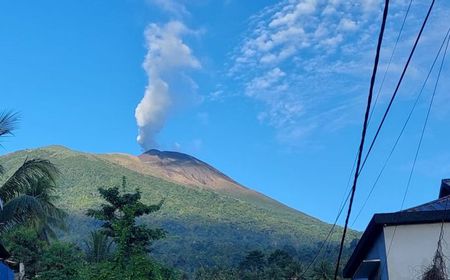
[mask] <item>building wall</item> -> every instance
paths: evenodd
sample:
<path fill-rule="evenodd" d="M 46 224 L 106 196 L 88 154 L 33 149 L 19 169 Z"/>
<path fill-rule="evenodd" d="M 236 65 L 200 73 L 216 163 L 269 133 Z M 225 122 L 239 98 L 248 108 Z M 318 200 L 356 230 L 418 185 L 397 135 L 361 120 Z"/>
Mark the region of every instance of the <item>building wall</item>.
<path fill-rule="evenodd" d="M 366 255 L 365 260 L 372 260 L 379 259 L 380 261 L 380 280 L 388 280 L 387 268 L 386 263 L 386 257 L 385 242 L 384 235 L 382 232 L 377 238 L 368 254 Z M 357 278 L 353 280 L 365 280 L 368 278 Z"/>
<path fill-rule="evenodd" d="M 426 269 L 431 263 L 436 251 L 441 227 L 441 223 L 433 224 L 406 225 L 396 226 L 388 226 L 384 228 L 385 247 L 387 259 L 389 280 L 403 280 L 420 279 Z M 450 223 L 444 224 L 444 240 L 450 240 Z M 450 257 L 450 245 L 442 241 L 443 252 L 446 257 Z M 447 268 L 450 268 L 450 262 L 447 260 Z"/>

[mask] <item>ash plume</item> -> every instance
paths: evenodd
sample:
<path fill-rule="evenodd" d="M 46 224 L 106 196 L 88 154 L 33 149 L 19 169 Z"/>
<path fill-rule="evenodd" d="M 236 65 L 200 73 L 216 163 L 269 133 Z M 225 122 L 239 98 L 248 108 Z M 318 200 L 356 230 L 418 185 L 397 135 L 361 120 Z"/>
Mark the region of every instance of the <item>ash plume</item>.
<path fill-rule="evenodd" d="M 145 31 L 145 35 L 147 51 L 143 65 L 148 77 L 148 84 L 143 98 L 138 105 L 135 111 L 135 116 L 138 128 L 138 135 L 137 140 L 143 149 L 147 150 L 156 146 L 155 136 L 163 127 L 166 121 L 170 109 L 178 95 L 183 93 L 179 91 L 188 91 L 189 87 L 180 86 L 179 83 L 183 83 L 187 76 L 182 71 L 186 69 L 197 69 L 201 67 L 200 63 L 192 53 L 191 49 L 182 41 L 182 36 L 194 32 L 178 21 L 172 21 L 162 26 L 155 24 L 150 24 Z M 193 83 L 189 78 L 187 83 Z"/>

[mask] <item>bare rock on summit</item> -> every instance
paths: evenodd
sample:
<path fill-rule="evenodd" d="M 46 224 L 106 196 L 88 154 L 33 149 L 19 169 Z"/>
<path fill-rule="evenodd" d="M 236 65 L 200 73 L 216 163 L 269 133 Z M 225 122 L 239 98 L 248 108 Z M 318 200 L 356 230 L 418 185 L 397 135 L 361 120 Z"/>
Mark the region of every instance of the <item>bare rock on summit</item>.
<path fill-rule="evenodd" d="M 152 149 L 139 156 L 139 159 L 148 166 L 161 178 L 167 179 L 185 185 L 197 186 L 202 187 L 207 187 L 215 189 L 222 189 L 235 188 L 243 190 L 247 190 L 246 188 L 238 184 L 232 179 L 208 164 L 192 156 L 182 153 L 170 151 L 161 151 L 154 149 Z"/>
<path fill-rule="evenodd" d="M 229 177 L 210 165 L 192 156 L 183 153 L 171 151 L 163 151 L 152 149 L 136 157 L 128 154 L 114 154 L 102 155 L 105 159 L 119 164 L 135 171 L 174 182 L 182 185 L 235 193 L 256 194 L 256 192 L 241 185 Z"/>

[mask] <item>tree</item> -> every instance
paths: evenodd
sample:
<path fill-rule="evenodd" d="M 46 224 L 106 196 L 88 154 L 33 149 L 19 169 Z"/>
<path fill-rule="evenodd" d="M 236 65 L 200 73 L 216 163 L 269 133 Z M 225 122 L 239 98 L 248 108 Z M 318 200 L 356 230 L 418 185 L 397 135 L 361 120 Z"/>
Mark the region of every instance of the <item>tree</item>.
<path fill-rule="evenodd" d="M 278 279 L 296 279 L 294 280 L 304 279 L 302 277 L 304 270 L 300 263 L 298 263 L 288 252 L 279 249 L 272 252 L 268 258 L 268 268 L 267 272 L 268 278 L 273 280 Z"/>
<path fill-rule="evenodd" d="M 78 279 L 80 269 L 83 267 L 83 261 L 81 251 L 74 245 L 70 243 L 58 242 L 54 242 L 47 247 L 44 251 L 40 261 L 39 262 L 39 271 L 37 274 L 36 278 L 42 280 L 55 280 Z"/>
<path fill-rule="evenodd" d="M 62 227 L 65 215 L 63 211 L 56 207 L 52 202 L 54 199 L 53 193 L 56 187 L 56 179 L 59 173 L 57 167 L 48 160 L 36 158 L 31 160 L 27 158 L 18 169 L 13 172 L 7 172 L 0 164 L 0 176 L 7 177 L 0 186 L 0 233 L 12 228 L 16 224 L 30 224 L 39 233 L 39 237 L 48 241 L 48 238 L 54 235 L 52 227 Z M 13 113 L 2 113 L 0 116 L 0 137 L 11 135 L 18 121 L 17 114 Z"/>
<path fill-rule="evenodd" d="M 85 243 L 86 248 L 85 253 L 87 261 L 97 263 L 107 260 L 111 255 L 112 240 L 106 235 L 99 231 L 94 231 L 90 233 L 90 238 Z"/>
<path fill-rule="evenodd" d="M 287 267 L 294 262 L 294 260 L 292 256 L 283 250 L 277 249 L 273 253 L 272 252 L 268 258 L 268 264 L 274 266 L 272 265 L 277 266 L 281 268 L 285 268 Z"/>
<path fill-rule="evenodd" d="M 265 257 L 264 253 L 258 250 L 254 250 L 254 251 L 249 252 L 245 259 L 241 262 L 239 266 L 241 270 L 249 270 L 254 272 L 263 270 L 266 264 Z"/>
<path fill-rule="evenodd" d="M 267 265 L 264 253 L 258 250 L 255 250 L 248 253 L 244 260 L 239 264 L 239 272 L 242 279 L 262 279 Z"/>
<path fill-rule="evenodd" d="M 194 278 L 196 280 L 211 280 L 209 279 L 220 280 L 239 279 L 238 273 L 233 269 L 229 268 L 219 267 L 215 267 L 213 268 L 201 268 L 196 271 Z"/>
<path fill-rule="evenodd" d="M 88 268 L 84 272 L 87 279 L 97 280 L 116 279 L 134 279 L 138 280 L 151 279 L 159 280 L 168 279 L 179 279 L 180 275 L 173 270 L 165 267 L 152 260 L 149 256 L 150 246 L 154 240 L 162 239 L 165 235 L 165 230 L 158 228 L 153 229 L 143 224 L 137 224 L 136 219 L 159 210 L 164 202 L 162 201 L 154 205 L 147 205 L 141 202 L 141 193 L 137 188 L 133 193 L 126 192 L 126 178 L 123 176 L 122 185 L 122 191 L 119 191 L 119 187 L 105 188 L 99 188 L 100 194 L 107 203 L 102 204 L 100 209 L 89 209 L 86 214 L 103 222 L 100 232 L 114 241 L 115 249 L 114 257 L 112 261 L 102 261 Z"/>
<path fill-rule="evenodd" d="M 30 278 L 34 277 L 38 271 L 39 267 L 39 262 L 45 248 L 47 244 L 45 241 L 40 240 L 38 235 L 35 230 L 27 227 L 20 226 L 15 228 L 4 235 L 2 239 L 7 247 L 12 256 L 12 259 L 16 261 L 24 264 L 27 277 Z"/>
<path fill-rule="evenodd" d="M 318 280 L 329 280 L 333 279 L 334 272 L 329 262 L 322 261 L 314 267 L 313 272 L 313 279 Z"/>
<path fill-rule="evenodd" d="M 165 236 L 165 230 L 158 228 L 152 229 L 143 224 L 137 225 L 136 218 L 152 213 L 159 210 L 164 202 L 162 201 L 154 205 L 146 205 L 140 202 L 141 196 L 140 190 L 136 189 L 134 193 L 121 193 L 118 186 L 110 188 L 99 188 L 100 195 L 106 200 L 107 204 L 102 204 L 100 209 L 88 209 L 87 215 L 103 221 L 102 229 L 102 233 L 112 238 L 117 247 L 116 252 L 116 261 L 123 266 L 130 260 L 131 256 L 144 254 L 148 252 L 152 241 L 160 239 Z M 124 177 L 122 185 L 122 189 L 126 190 L 126 181 Z"/>

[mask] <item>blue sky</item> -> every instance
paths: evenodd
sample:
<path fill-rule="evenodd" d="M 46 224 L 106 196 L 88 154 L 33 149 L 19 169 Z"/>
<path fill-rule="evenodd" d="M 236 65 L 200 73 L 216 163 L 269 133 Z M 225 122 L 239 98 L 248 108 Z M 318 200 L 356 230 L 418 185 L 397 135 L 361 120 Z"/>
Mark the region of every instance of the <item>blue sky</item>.
<path fill-rule="evenodd" d="M 277 1 L 198 0 L 56 1 L 17 1 L 0 2 L 0 79 L 1 109 L 20 111 L 21 121 L 15 137 L 4 140 L 2 154 L 21 149 L 56 144 L 87 152 L 123 152 L 138 154 L 145 148 L 153 147 L 190 153 L 210 163 L 243 184 L 270 196 L 292 207 L 329 222 L 333 221 L 344 194 L 358 143 L 383 1 L 299 0 Z M 400 92 L 361 179 L 355 203 L 355 214 L 359 210 L 401 128 L 447 29 L 450 4 L 438 0 Z M 435 199 L 441 178 L 450 177 L 449 80 L 450 68 L 447 58 L 405 207 Z M 353 227 L 363 229 L 373 213 L 399 210 L 435 78 L 434 72 L 402 139 L 373 194 Z M 384 109 L 427 9 L 428 1 L 414 1 L 401 38 L 389 67 L 369 132 L 370 137 Z M 376 90 L 388 64 L 409 0 L 392 1 Z"/>

